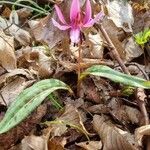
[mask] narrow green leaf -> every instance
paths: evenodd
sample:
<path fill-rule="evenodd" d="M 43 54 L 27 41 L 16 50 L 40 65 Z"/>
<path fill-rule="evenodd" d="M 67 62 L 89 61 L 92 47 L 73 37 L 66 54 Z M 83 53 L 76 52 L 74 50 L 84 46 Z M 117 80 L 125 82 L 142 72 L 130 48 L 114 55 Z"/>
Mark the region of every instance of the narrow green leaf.
<path fill-rule="evenodd" d="M 36 108 L 37 108 L 46 97 L 54 91 L 59 89 L 63 89 L 68 90 L 71 92 L 72 92 L 70 88 L 64 83 L 56 79 L 45 79 L 47 80 L 43 80 L 36 83 L 32 86 L 24 90 L 16 99 L 11 105 L 8 109 L 3 119 L 0 123 L 0 134 L 6 132 L 18 124 L 23 120 Z"/>
<path fill-rule="evenodd" d="M 115 82 L 118 82 L 126 85 L 135 87 L 139 87 L 147 89 L 150 89 L 150 81 L 145 80 L 141 78 L 125 74 L 118 71 L 116 71 L 107 66 L 99 65 L 95 65 L 91 67 L 86 70 L 81 74 L 80 79 L 81 81 L 85 76 L 90 75 L 94 75 L 99 76 L 110 79 L 111 80 Z"/>

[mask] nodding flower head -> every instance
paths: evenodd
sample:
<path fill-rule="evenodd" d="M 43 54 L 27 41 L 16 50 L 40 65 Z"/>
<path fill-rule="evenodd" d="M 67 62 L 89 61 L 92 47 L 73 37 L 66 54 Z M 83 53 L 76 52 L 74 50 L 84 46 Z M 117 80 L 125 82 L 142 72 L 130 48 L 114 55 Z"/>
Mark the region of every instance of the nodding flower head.
<path fill-rule="evenodd" d="M 72 0 L 72 2 L 70 10 L 70 21 L 71 22 L 67 23 L 60 9 L 57 5 L 55 5 L 55 9 L 59 19 L 61 23 L 61 24 L 57 22 L 57 21 L 52 18 L 53 25 L 55 26 L 61 30 L 65 30 L 70 29 L 70 36 L 71 42 L 77 44 L 80 40 L 80 33 L 82 29 L 82 28 L 89 27 L 93 26 L 94 24 L 95 23 L 102 18 L 104 14 L 100 12 L 100 14 L 99 12 L 93 20 L 92 15 L 92 11 L 91 7 L 90 0 L 86 0 L 86 3 L 85 14 L 83 15 L 80 8 L 80 4 L 79 0 Z"/>

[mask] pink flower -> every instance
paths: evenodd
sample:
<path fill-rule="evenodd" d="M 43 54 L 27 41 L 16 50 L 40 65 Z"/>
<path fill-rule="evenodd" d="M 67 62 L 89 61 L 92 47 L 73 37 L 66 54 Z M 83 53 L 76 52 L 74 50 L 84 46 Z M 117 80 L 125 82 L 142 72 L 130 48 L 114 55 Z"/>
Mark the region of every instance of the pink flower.
<path fill-rule="evenodd" d="M 59 23 L 52 18 L 52 21 L 54 25 L 55 26 L 61 30 L 65 30 L 70 29 L 70 36 L 71 42 L 76 43 L 78 43 L 80 40 L 80 35 L 81 29 L 85 27 L 89 27 L 93 26 L 95 22 L 96 22 L 103 17 L 103 13 L 99 12 L 93 20 L 92 15 L 91 5 L 89 0 L 86 0 L 86 6 L 84 18 L 83 16 L 80 9 L 80 4 L 79 0 L 73 0 L 71 5 L 70 12 L 70 22 L 69 24 L 66 22 L 64 17 L 60 9 L 57 5 L 55 5 L 55 9 L 59 19 L 62 24 Z"/>

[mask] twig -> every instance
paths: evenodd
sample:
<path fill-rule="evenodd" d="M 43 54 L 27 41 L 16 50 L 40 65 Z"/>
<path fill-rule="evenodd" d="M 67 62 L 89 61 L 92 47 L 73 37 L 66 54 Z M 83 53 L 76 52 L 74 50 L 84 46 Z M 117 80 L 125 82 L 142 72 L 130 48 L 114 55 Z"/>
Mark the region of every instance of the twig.
<path fill-rule="evenodd" d="M 110 50 L 114 57 L 117 61 L 121 67 L 124 72 L 124 73 L 129 74 L 130 74 L 130 73 L 124 63 L 120 57 L 118 52 L 114 45 L 109 37 L 107 33 L 103 27 L 102 25 L 98 25 L 100 30 L 102 33 L 107 43 L 110 44 L 109 50 Z M 145 122 L 145 124 L 149 124 L 149 119 L 147 111 L 145 105 L 145 101 L 144 101 L 146 97 L 144 90 L 145 89 L 139 88 L 137 88 L 136 93 L 136 98 L 137 102 L 139 105 L 141 111 L 143 115 Z"/>

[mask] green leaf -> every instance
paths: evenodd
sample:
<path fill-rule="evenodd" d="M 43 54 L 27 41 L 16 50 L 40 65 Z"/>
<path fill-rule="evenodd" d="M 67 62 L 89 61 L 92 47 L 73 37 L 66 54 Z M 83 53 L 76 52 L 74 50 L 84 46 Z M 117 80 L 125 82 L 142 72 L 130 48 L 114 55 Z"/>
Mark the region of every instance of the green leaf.
<path fill-rule="evenodd" d="M 135 38 L 136 43 L 140 45 L 143 45 L 149 41 L 150 37 L 150 29 L 146 28 L 148 29 L 146 29 L 142 32 L 140 32 L 134 36 Z"/>
<path fill-rule="evenodd" d="M 94 75 L 99 76 L 110 79 L 111 80 L 115 82 L 118 82 L 126 85 L 135 87 L 139 87 L 147 89 L 150 89 L 150 81 L 148 81 L 144 79 L 137 77 L 125 74 L 114 70 L 107 66 L 99 65 L 95 65 L 91 67 L 86 70 L 81 74 L 80 79 L 81 81 L 85 76 L 90 75 Z"/>
<path fill-rule="evenodd" d="M 24 90 L 16 99 L 11 105 L 8 109 L 3 119 L 0 123 L 0 134 L 6 132 L 18 124 L 28 116 L 33 110 L 37 108 L 46 97 L 54 91 L 59 89 L 63 89 L 68 90 L 71 92 L 72 92 L 70 88 L 64 83 L 56 79 L 45 79 L 47 80 L 43 80 L 36 83 L 32 86 Z"/>

